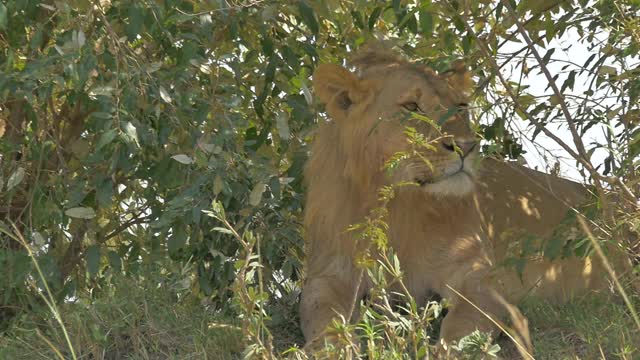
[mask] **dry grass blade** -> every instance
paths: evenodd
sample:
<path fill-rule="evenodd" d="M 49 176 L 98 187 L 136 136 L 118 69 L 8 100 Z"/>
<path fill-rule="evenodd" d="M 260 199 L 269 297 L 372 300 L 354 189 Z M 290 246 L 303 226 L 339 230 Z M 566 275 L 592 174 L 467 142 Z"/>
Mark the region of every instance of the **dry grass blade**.
<path fill-rule="evenodd" d="M 624 289 L 615 273 L 615 271 L 606 257 L 600 245 L 593 235 L 582 215 L 577 217 L 581 226 L 593 245 L 597 255 L 604 265 L 607 272 L 616 286 L 616 290 L 621 294 L 626 305 L 630 312 L 639 331 L 640 331 L 640 318 L 631 301 L 628 295 Z"/>
<path fill-rule="evenodd" d="M 39 329 L 36 329 L 36 333 L 38 336 L 40 338 L 45 342 L 56 355 L 59 359 L 64 360 L 65 360 L 64 356 L 61 353 L 55 346 L 52 342 L 43 335 Z"/>

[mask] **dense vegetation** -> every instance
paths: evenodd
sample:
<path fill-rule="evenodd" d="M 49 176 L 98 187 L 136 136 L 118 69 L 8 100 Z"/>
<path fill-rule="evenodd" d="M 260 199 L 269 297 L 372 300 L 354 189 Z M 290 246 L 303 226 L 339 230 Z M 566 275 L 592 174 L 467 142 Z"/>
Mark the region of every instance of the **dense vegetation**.
<path fill-rule="evenodd" d="M 442 71 L 460 57 L 472 68 L 478 86 L 473 98 L 485 153 L 516 159 L 524 155 L 523 143 L 535 143 L 552 171 L 568 166 L 577 170 L 594 187 L 604 227 L 635 231 L 639 229 L 640 159 L 640 4 L 637 0 L 447 1 L 320 0 L 316 1 L 73 0 L 65 1 L 1 0 L 0 7 L 0 257 L 0 357 L 55 358 L 97 358 L 232 357 L 243 352 L 247 356 L 270 356 L 302 342 L 297 325 L 296 305 L 304 258 L 300 220 L 304 195 L 302 173 L 315 123 L 325 119 L 311 92 L 310 77 L 319 62 L 342 63 L 352 51 L 374 36 L 391 38 L 410 57 Z M 638 333 L 622 327 L 621 344 L 614 341 L 603 350 L 622 357 L 638 356 Z M 565 158 L 558 161 L 537 142 L 541 138 L 564 149 Z M 570 56 L 578 44 L 589 51 L 585 59 Z M 527 78 L 546 84 L 543 92 L 531 90 Z"/>

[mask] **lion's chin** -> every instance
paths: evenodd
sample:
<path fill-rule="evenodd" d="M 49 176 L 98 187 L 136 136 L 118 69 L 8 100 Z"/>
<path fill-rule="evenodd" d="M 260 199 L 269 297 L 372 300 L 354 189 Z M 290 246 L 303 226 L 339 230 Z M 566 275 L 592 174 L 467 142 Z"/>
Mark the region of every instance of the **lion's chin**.
<path fill-rule="evenodd" d="M 459 197 L 465 196 L 471 194 L 475 188 L 475 183 L 471 175 L 464 171 L 461 171 L 437 181 L 428 183 L 421 184 L 421 189 L 429 194 L 444 197 L 450 196 Z"/>

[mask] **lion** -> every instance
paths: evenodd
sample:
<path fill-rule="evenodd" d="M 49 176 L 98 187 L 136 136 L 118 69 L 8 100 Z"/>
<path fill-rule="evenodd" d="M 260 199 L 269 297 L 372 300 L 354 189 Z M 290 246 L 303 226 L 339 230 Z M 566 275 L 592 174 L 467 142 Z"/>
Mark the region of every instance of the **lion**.
<path fill-rule="evenodd" d="M 369 245 L 357 240 L 357 233 L 347 230 L 351 225 L 359 223 L 378 205 L 378 190 L 385 185 L 408 182 L 413 185 L 397 187 L 388 205 L 388 241 L 400 260 L 406 287 L 418 302 L 424 304 L 434 292 L 450 301 L 451 306 L 443 321 L 440 334 L 442 344 L 450 343 L 476 330 L 495 331 L 491 318 L 502 319 L 510 315 L 527 343 L 526 321 L 512 304 L 529 294 L 562 301 L 586 291 L 608 287 L 604 272 L 596 260 L 574 258 L 552 262 L 543 260 L 527 265 L 522 273 L 497 265 L 507 258 L 513 228 L 544 237 L 549 235 L 553 225 L 561 222 L 571 205 L 586 201 L 587 191 L 577 184 L 497 160 L 480 158 L 477 136 L 472 128 L 467 109 L 468 95 L 472 86 L 470 74 L 462 62 L 455 62 L 449 72 L 437 73 L 425 66 L 412 63 L 385 49 L 370 45 L 353 57 L 354 73 L 339 65 L 320 64 L 313 74 L 313 88 L 331 120 L 319 124 L 305 171 L 307 189 L 304 222 L 307 263 L 300 304 L 301 327 L 308 345 L 324 338 L 330 321 L 339 316 L 351 321 L 355 320 L 354 304 L 366 295 L 373 284 L 356 265 L 357 256 Z M 407 139 L 407 126 L 414 128 L 431 146 L 415 150 Z M 412 155 L 402 158 L 393 172 L 386 171 L 384 164 L 402 151 Z M 416 113 L 441 124 L 439 128 L 428 121 L 402 121 Z"/>

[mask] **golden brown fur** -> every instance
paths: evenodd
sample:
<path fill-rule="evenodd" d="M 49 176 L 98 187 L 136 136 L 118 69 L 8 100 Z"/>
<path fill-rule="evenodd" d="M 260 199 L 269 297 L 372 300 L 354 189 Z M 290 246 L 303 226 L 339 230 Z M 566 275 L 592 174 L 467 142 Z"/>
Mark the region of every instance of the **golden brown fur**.
<path fill-rule="evenodd" d="M 537 294 L 549 298 L 565 299 L 572 292 L 602 286 L 604 282 L 586 279 L 584 260 L 565 260 L 563 273 L 544 273 L 554 266 L 543 262 L 526 267 L 523 283 L 513 270 L 494 268 L 505 256 L 509 230 L 515 228 L 543 236 L 564 217 L 568 206 L 531 181 L 547 183 L 571 203 L 582 201 L 586 193 L 571 183 L 493 160 L 479 161 L 474 136 L 465 113 L 452 114 L 442 125 L 443 137 L 430 125 L 412 120 L 405 124 L 398 117 L 418 104 L 417 111 L 438 122 L 451 107 L 463 104 L 469 87 L 469 75 L 458 63 L 450 73 L 438 74 L 427 68 L 411 64 L 386 51 L 372 48 L 361 52 L 354 61 L 358 71 L 357 75 L 337 65 L 320 65 L 314 74 L 314 88 L 332 120 L 320 124 L 305 173 L 308 189 L 305 213 L 305 234 L 307 246 L 307 276 L 301 299 L 301 321 L 304 334 L 308 343 L 322 336 L 331 319 L 339 315 L 349 319 L 354 302 L 364 296 L 371 285 L 368 279 L 359 282 L 359 271 L 354 264 L 354 255 L 366 245 L 355 241 L 353 232 L 344 231 L 351 225 L 361 222 L 377 204 L 378 189 L 384 185 L 401 181 L 415 181 L 423 185 L 405 186 L 397 189 L 395 198 L 389 203 L 388 234 L 389 242 L 399 257 L 409 291 L 420 302 L 424 302 L 430 292 L 436 292 L 452 301 L 453 306 L 443 323 L 442 338 L 446 341 L 457 339 L 477 329 L 492 330 L 494 325 L 484 316 L 449 290 L 448 286 L 456 289 L 494 317 L 502 318 L 515 308 L 506 303 L 499 293 L 505 294 L 509 301 L 517 301 L 537 284 Z M 411 151 L 405 132 L 406 126 L 412 126 L 433 143 L 434 149 L 419 149 L 408 159 L 402 161 L 395 172 L 389 175 L 382 169 L 385 161 L 400 151 Z M 428 158 L 432 168 L 419 159 L 419 155 Z M 541 273 L 549 276 L 539 281 Z M 452 148 L 452 140 L 460 146 Z"/>
<path fill-rule="evenodd" d="M 492 245 L 497 263 L 502 263 L 518 254 L 523 249 L 522 244 L 523 237 L 532 235 L 539 240 L 548 241 L 552 234 L 574 209 L 586 204 L 593 198 L 582 184 L 563 179 L 514 164 L 486 158 L 483 162 L 478 183 L 477 191 L 482 217 L 484 232 Z M 528 295 L 558 303 L 565 302 L 573 297 L 597 290 L 607 290 L 611 285 L 605 269 L 600 261 L 593 257 L 581 258 L 573 256 L 551 261 L 545 259 L 541 253 L 533 257 L 529 257 L 521 277 L 511 266 L 501 266 L 496 269 L 495 282 L 500 292 L 511 301 L 518 302 Z M 619 276 L 625 274 L 630 275 L 630 263 L 626 252 L 612 243 L 607 244 L 608 260 L 612 262 Z M 569 224 L 582 236 L 581 228 L 576 220 Z"/>

